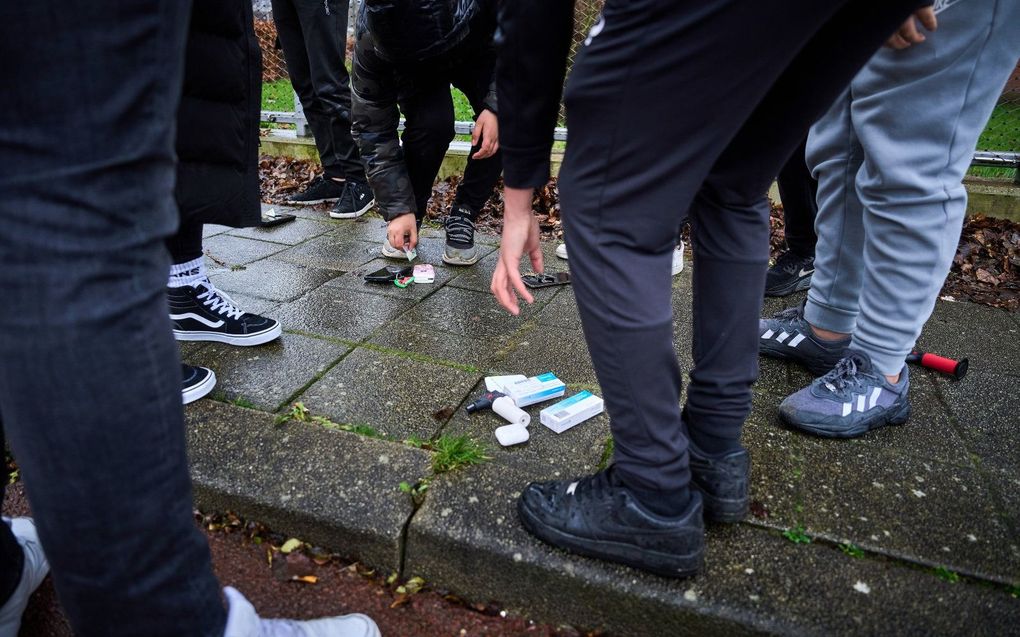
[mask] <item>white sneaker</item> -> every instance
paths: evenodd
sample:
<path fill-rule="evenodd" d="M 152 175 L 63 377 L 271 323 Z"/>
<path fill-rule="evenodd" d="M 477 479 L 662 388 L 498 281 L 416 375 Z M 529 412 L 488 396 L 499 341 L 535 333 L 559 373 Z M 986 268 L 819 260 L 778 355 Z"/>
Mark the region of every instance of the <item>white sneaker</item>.
<path fill-rule="evenodd" d="M 555 251 L 555 255 L 559 258 L 567 260 L 568 259 L 567 248 L 565 243 L 561 243 L 556 247 Z"/>
<path fill-rule="evenodd" d="M 18 633 L 24 611 L 28 604 L 30 596 L 38 587 L 49 572 L 49 565 L 38 537 L 34 522 L 31 518 L 24 517 L 20 518 L 3 518 L 3 522 L 9 523 L 12 532 L 24 551 L 24 564 L 20 581 L 11 596 L 0 609 L 0 637 L 15 637 Z"/>
<path fill-rule="evenodd" d="M 672 263 L 672 275 L 675 276 L 682 272 L 684 268 L 684 244 L 681 239 L 678 246 L 674 249 Z"/>
<path fill-rule="evenodd" d="M 412 260 L 416 258 L 417 254 L 416 250 L 410 250 L 410 259 L 408 259 L 408 255 L 401 249 L 394 248 L 389 242 L 387 237 L 384 241 L 381 248 L 381 252 L 383 256 L 390 259 L 403 260 Z"/>
<path fill-rule="evenodd" d="M 224 592 L 229 604 L 229 610 L 224 637 L 381 637 L 381 633 L 372 619 L 362 614 L 354 614 L 303 621 L 280 619 L 260 619 L 252 605 L 239 591 L 231 587 L 225 587 Z"/>

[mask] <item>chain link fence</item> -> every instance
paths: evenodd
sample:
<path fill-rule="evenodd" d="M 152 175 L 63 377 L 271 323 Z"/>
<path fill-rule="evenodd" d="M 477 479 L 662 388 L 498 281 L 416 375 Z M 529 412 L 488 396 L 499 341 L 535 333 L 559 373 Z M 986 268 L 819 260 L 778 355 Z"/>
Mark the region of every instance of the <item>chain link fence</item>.
<path fill-rule="evenodd" d="M 1020 161 L 1020 65 L 1017 66 L 979 142 L 974 165 L 991 168 L 993 176 L 1011 176 L 1020 184 L 1020 170 L 1016 169 Z M 256 31 L 263 53 L 264 111 L 275 113 L 267 118 L 275 122 L 297 121 L 299 132 L 303 132 L 303 117 L 287 81 L 288 75 L 282 52 L 277 46 L 275 25 L 272 18 L 268 0 L 253 0 L 256 19 Z M 591 28 L 598 21 L 604 0 L 577 0 L 575 7 L 575 28 L 570 50 L 568 64 L 572 67 L 578 52 Z M 360 0 L 350 0 L 349 34 L 353 32 L 354 19 Z M 561 106 L 560 126 L 564 126 L 565 114 Z M 350 64 L 351 42 L 349 37 L 347 63 Z M 297 111 L 297 115 L 288 118 L 285 113 Z"/>

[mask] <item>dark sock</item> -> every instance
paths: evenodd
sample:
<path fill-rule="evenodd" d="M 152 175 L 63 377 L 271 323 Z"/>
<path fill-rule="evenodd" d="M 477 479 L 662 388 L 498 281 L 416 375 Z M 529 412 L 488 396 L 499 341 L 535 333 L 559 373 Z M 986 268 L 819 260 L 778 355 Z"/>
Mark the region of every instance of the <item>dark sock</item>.
<path fill-rule="evenodd" d="M 686 511 L 690 502 L 690 490 L 687 486 L 675 491 L 666 491 L 642 488 L 636 486 L 624 476 L 618 472 L 614 472 L 614 478 L 623 486 L 630 490 L 635 496 L 643 507 L 655 514 L 664 517 L 678 517 Z"/>
<path fill-rule="evenodd" d="M 743 448 L 738 438 L 713 435 L 707 432 L 696 429 L 691 429 L 688 424 L 688 416 L 685 410 L 682 415 L 683 430 L 689 441 L 696 449 L 700 456 L 714 458 L 720 458 L 732 452 L 738 451 Z"/>

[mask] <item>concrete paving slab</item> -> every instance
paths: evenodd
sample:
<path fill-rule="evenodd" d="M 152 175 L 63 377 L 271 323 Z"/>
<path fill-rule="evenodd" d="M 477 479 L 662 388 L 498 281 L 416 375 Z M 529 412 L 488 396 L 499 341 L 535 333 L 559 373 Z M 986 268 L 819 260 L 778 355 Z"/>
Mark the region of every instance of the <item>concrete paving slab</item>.
<path fill-rule="evenodd" d="M 349 290 L 344 288 L 324 286 L 297 300 L 282 307 L 277 317 L 288 329 L 353 341 L 363 340 L 388 322 L 408 310 L 412 305 L 412 299 L 399 299 Z"/>
<path fill-rule="evenodd" d="M 275 312 L 281 302 L 263 299 L 238 292 L 233 292 L 228 294 L 231 299 L 235 302 L 237 307 L 242 310 L 249 313 L 265 316 L 275 317 Z M 283 326 L 285 330 L 287 326 Z"/>
<path fill-rule="evenodd" d="M 286 248 L 278 244 L 234 236 L 230 234 L 221 234 L 204 240 L 203 245 L 206 256 L 219 264 L 229 268 L 246 265 L 281 251 Z"/>
<path fill-rule="evenodd" d="M 437 434 L 453 409 L 457 410 L 482 374 L 360 348 L 345 358 L 304 393 L 301 399 L 312 413 L 325 416 L 338 423 L 368 424 L 390 439 L 402 440 L 412 436 L 428 439 Z"/>
<path fill-rule="evenodd" d="M 351 350 L 349 346 L 300 335 L 284 333 L 278 340 L 256 347 L 237 347 L 215 343 L 188 358 L 190 363 L 213 369 L 217 376 L 216 391 L 228 400 L 243 399 L 266 411 L 273 412 L 285 405 L 289 398 Z"/>
<path fill-rule="evenodd" d="M 925 325 L 916 346 L 923 351 L 930 351 L 954 359 L 969 358 L 971 371 L 976 372 L 982 371 L 997 374 L 1007 374 L 1020 378 L 1020 327 L 1011 314 L 1003 310 L 989 308 L 969 303 L 957 303 L 938 301 L 931 317 Z"/>
<path fill-rule="evenodd" d="M 203 224 L 203 239 L 219 235 L 234 229 L 230 227 L 216 224 Z"/>
<path fill-rule="evenodd" d="M 497 304 L 491 293 L 475 291 L 451 287 L 452 282 L 418 304 L 407 314 L 407 320 L 426 329 L 434 325 L 439 326 L 446 331 L 482 340 L 510 336 L 519 330 L 541 310 L 541 297 L 537 294 L 535 305 L 521 304 L 521 314 L 514 317 Z"/>
<path fill-rule="evenodd" d="M 451 282 L 451 286 L 484 292 L 489 292 L 493 275 L 499 260 L 499 252 L 495 246 L 479 247 L 490 252 L 477 263 L 469 268 L 466 268 L 464 273 Z M 567 262 L 555 258 L 552 253 L 552 249 L 543 244 L 544 268 L 545 272 L 560 272 L 569 270 Z M 557 288 L 570 286 L 556 286 L 548 288 L 544 288 L 532 291 L 536 301 L 545 297 L 551 298 Z M 529 260 L 525 258 L 521 262 L 521 273 L 527 273 L 533 270 Z M 440 246 L 438 254 L 442 254 Z"/>
<path fill-rule="evenodd" d="M 495 429 L 508 423 L 490 410 L 468 414 L 463 407 L 459 408 L 442 431 L 446 435 L 469 435 L 489 446 L 493 463 L 528 467 L 541 475 L 549 475 L 559 479 L 586 475 L 596 471 L 605 451 L 606 442 L 610 435 L 608 415 L 604 413 L 559 434 L 540 424 L 539 411 L 553 402 L 547 402 L 524 408 L 532 417 L 529 427 L 530 438 L 526 443 L 509 447 L 502 447 L 495 438 Z M 485 391 L 484 383 L 478 383 L 470 393 L 470 400 L 482 395 Z"/>
<path fill-rule="evenodd" d="M 1020 380 L 1013 382 L 1003 382 L 1004 378 L 991 371 L 977 371 L 956 382 L 943 376 L 935 380 L 939 390 L 969 451 L 974 454 L 981 465 L 1020 475 L 1020 444 L 1016 443 L 1020 415 L 1018 408 Z"/>
<path fill-rule="evenodd" d="M 401 481 L 415 482 L 427 475 L 430 461 L 428 453 L 402 445 L 372 439 L 346 432 L 327 430 L 310 423 L 288 423 L 278 427 L 269 414 L 204 400 L 187 407 L 187 437 L 197 505 L 205 511 L 231 511 L 266 524 L 278 532 L 336 550 L 380 569 L 397 570 L 401 564 L 403 527 L 414 509 L 411 500 L 397 489 Z"/>
<path fill-rule="evenodd" d="M 353 241 L 335 233 L 328 233 L 295 246 L 277 254 L 273 259 L 285 262 L 308 267 L 347 272 L 379 256 L 379 244 L 362 241 Z"/>
<path fill-rule="evenodd" d="M 952 570 L 1002 582 L 1014 582 L 1020 579 L 1020 538 L 1013 536 L 999 515 L 999 501 L 991 492 L 985 479 L 976 469 L 940 464 L 923 457 L 873 453 L 835 440 L 803 445 L 802 521 L 809 533 L 818 533 L 838 541 L 848 540 L 866 549 L 934 567 L 945 566 Z"/>
<path fill-rule="evenodd" d="M 597 386 L 598 382 L 583 334 L 580 330 L 565 329 L 549 326 L 534 325 L 527 328 L 514 337 L 513 343 L 502 358 L 503 364 L 518 369 L 520 373 L 530 376 L 552 371 L 565 383 Z"/>
<path fill-rule="evenodd" d="M 363 241 L 380 245 L 387 235 L 387 223 L 379 216 L 372 214 L 349 220 L 333 220 L 332 229 L 334 234 L 339 238 L 350 241 Z"/>
<path fill-rule="evenodd" d="M 409 527 L 404 575 L 419 575 L 471 600 L 499 600 L 510 609 L 541 621 L 563 622 L 623 635 L 788 634 L 919 634 L 944 632 L 948 626 L 966 625 L 969 633 L 998 634 L 1020 618 L 1020 607 L 1006 593 L 982 587 L 947 583 L 894 563 L 848 557 L 835 548 L 823 545 L 794 545 L 772 532 L 743 525 L 709 528 L 706 573 L 691 579 L 674 581 L 558 551 L 530 537 L 518 523 L 515 508 L 516 496 L 529 480 L 549 478 L 530 466 L 490 463 L 435 480 Z"/>
<path fill-rule="evenodd" d="M 297 265 L 269 259 L 250 264 L 242 270 L 230 271 L 220 271 L 209 274 L 216 286 L 230 293 L 239 293 L 277 302 L 291 301 L 318 287 L 335 276 L 336 272 Z"/>
<path fill-rule="evenodd" d="M 285 224 L 269 227 L 257 227 L 237 229 L 230 231 L 229 235 L 243 238 L 289 245 L 295 245 L 335 229 L 332 224 L 316 220 L 296 219 Z"/>
<path fill-rule="evenodd" d="M 482 340 L 447 332 L 436 325 L 426 327 L 413 323 L 403 317 L 393 321 L 373 335 L 369 342 L 387 348 L 407 352 L 431 359 L 457 363 L 483 370 L 491 369 L 497 363 L 509 341 L 509 337 L 498 337 Z"/>
<path fill-rule="evenodd" d="M 545 306 L 535 319 L 539 325 L 548 325 L 561 328 L 581 330 L 581 324 L 576 301 L 573 291 L 572 286 L 564 286 Z"/>
<path fill-rule="evenodd" d="M 455 273 L 451 273 L 450 269 L 441 267 L 435 267 L 435 282 L 430 284 L 414 283 L 405 288 L 400 288 L 392 283 L 369 283 L 364 280 L 365 275 L 391 265 L 406 265 L 389 259 L 376 258 L 331 281 L 328 285 L 369 293 L 395 297 L 395 298 L 419 300 L 433 293 L 444 285 Z"/>

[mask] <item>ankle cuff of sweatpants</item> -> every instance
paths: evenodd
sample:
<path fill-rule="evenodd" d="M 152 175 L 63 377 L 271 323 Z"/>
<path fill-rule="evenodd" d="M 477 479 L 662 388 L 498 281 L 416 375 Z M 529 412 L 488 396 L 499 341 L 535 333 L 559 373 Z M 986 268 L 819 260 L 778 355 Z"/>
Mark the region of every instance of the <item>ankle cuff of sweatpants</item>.
<path fill-rule="evenodd" d="M 853 334 L 859 312 L 855 310 L 849 310 L 832 307 L 812 297 L 810 291 L 805 305 L 804 316 L 806 321 L 816 328 L 847 334 Z"/>
<path fill-rule="evenodd" d="M 863 342 L 856 334 L 851 340 L 851 348 L 865 352 L 870 358 L 874 369 L 883 375 L 894 376 L 902 372 L 909 349 L 905 350 L 900 349 L 894 350 L 876 345 L 868 342 Z"/>

